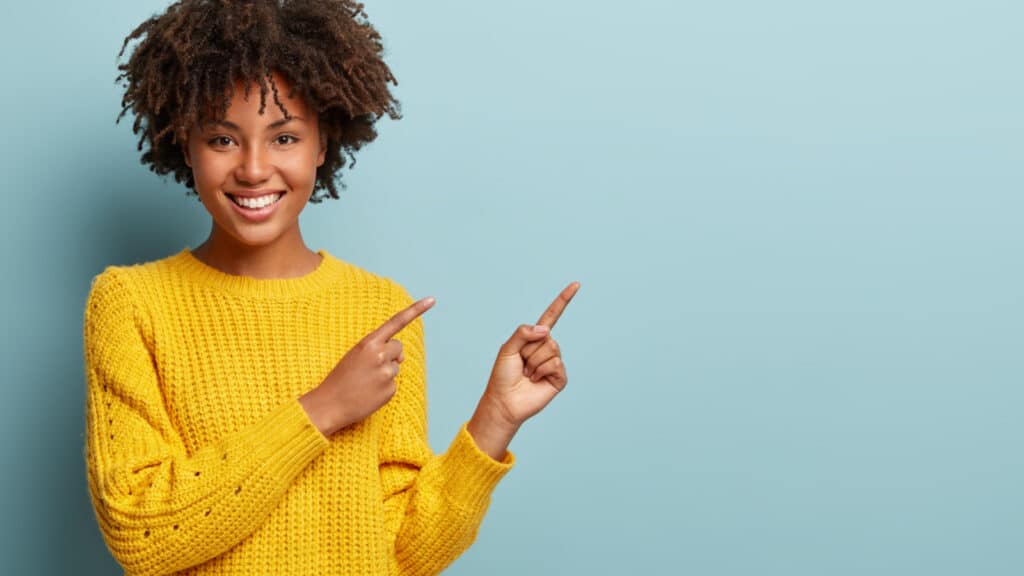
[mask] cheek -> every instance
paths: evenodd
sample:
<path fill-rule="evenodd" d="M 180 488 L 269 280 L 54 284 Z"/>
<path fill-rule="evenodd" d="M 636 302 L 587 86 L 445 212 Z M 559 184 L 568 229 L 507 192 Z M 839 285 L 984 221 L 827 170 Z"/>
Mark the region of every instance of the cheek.
<path fill-rule="evenodd" d="M 192 157 L 192 171 L 196 186 L 198 191 L 202 192 L 214 188 L 222 182 L 227 169 L 222 161 L 215 158 L 200 154 Z"/>
<path fill-rule="evenodd" d="M 295 185 L 312 183 L 316 179 L 316 174 L 318 155 L 318 149 L 314 149 L 305 150 L 300 154 L 292 155 L 282 160 L 281 169 Z"/>

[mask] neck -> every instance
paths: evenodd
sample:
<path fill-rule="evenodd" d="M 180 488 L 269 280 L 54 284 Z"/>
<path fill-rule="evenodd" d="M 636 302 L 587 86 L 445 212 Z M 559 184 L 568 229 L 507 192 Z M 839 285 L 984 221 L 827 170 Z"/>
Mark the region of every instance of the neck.
<path fill-rule="evenodd" d="M 280 238 L 276 241 L 265 245 L 252 246 L 241 244 L 218 233 L 215 228 L 204 243 L 192 250 L 193 255 L 204 263 L 225 273 L 259 279 L 290 278 L 301 277 L 315 270 L 320 262 L 321 256 L 306 246 L 300 234 Z"/>

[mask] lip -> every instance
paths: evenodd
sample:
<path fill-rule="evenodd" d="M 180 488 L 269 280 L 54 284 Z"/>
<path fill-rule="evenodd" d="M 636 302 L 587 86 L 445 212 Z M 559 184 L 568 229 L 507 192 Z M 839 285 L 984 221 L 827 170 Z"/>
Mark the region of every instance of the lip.
<path fill-rule="evenodd" d="M 228 202 L 235 211 L 237 213 L 246 219 L 253 222 L 258 222 L 263 221 L 271 217 L 283 200 L 286 193 L 282 191 L 261 192 L 257 193 L 228 193 L 229 195 L 251 198 L 272 194 L 278 192 L 282 192 L 282 197 L 272 204 L 259 209 L 249 209 L 241 207 L 228 197 Z"/>
<path fill-rule="evenodd" d="M 244 191 L 246 190 L 232 191 L 226 191 L 225 193 L 232 196 L 250 198 L 256 198 L 258 197 L 276 193 L 284 193 L 286 190 L 274 189 L 262 189 L 264 190 Z"/>

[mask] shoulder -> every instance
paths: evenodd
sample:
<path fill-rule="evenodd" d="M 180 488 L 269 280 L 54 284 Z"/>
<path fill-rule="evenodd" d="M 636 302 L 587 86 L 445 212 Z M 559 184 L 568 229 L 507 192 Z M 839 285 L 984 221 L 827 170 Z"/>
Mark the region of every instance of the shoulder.
<path fill-rule="evenodd" d="M 87 298 L 86 317 L 109 314 L 116 311 L 129 309 L 134 306 L 132 293 L 130 289 L 125 266 L 110 265 L 106 267 L 103 271 L 92 278 Z"/>
<path fill-rule="evenodd" d="M 361 292 L 362 296 L 377 300 L 382 300 L 390 304 L 389 308 L 409 306 L 413 301 L 408 291 L 401 282 L 390 276 L 379 272 L 375 272 L 351 262 L 335 257 L 325 250 L 326 257 L 334 260 L 343 270 L 348 281 L 343 283 L 357 292 Z"/>
<path fill-rule="evenodd" d="M 130 286 L 136 283 L 142 278 L 160 273 L 174 256 L 142 263 L 122 265 L 109 265 L 91 279 L 89 292 L 90 298 L 110 295 L 116 293 L 124 294 L 128 291 Z"/>
<path fill-rule="evenodd" d="M 111 352 L 113 343 L 124 337 L 138 333 L 138 315 L 134 296 L 126 280 L 123 268 L 119 266 L 109 266 L 93 278 L 83 313 L 83 336 L 87 359 L 96 357 L 103 351 Z"/>
<path fill-rule="evenodd" d="M 86 302 L 85 317 L 87 321 L 93 316 L 128 315 L 134 317 L 140 298 L 139 294 L 146 293 L 137 289 L 137 285 L 144 284 L 150 277 L 158 277 L 178 255 L 172 255 L 158 260 L 124 265 L 108 265 L 99 273 L 92 277 Z"/>

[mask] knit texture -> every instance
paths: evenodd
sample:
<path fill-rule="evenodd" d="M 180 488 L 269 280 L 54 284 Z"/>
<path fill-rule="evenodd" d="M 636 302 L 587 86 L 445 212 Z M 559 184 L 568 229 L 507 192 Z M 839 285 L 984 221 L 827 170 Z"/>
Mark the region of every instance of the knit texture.
<path fill-rule="evenodd" d="M 319 384 L 357 341 L 414 301 L 400 284 L 319 251 L 322 260 L 315 271 L 294 279 L 259 279 L 228 274 L 201 262 L 186 248 L 173 256 L 141 264 L 108 267 L 93 279 L 84 314 L 84 348 L 87 386 L 85 458 L 90 496 L 106 545 L 127 574 L 321 575 L 438 574 L 473 543 L 495 487 L 516 461 L 511 451 L 499 462 L 480 450 L 463 424 L 445 453 L 433 454 L 427 440 L 426 371 L 422 317 L 398 333 L 404 353 L 394 397 L 369 417 L 327 438 L 312 424 L 297 398 Z"/>

